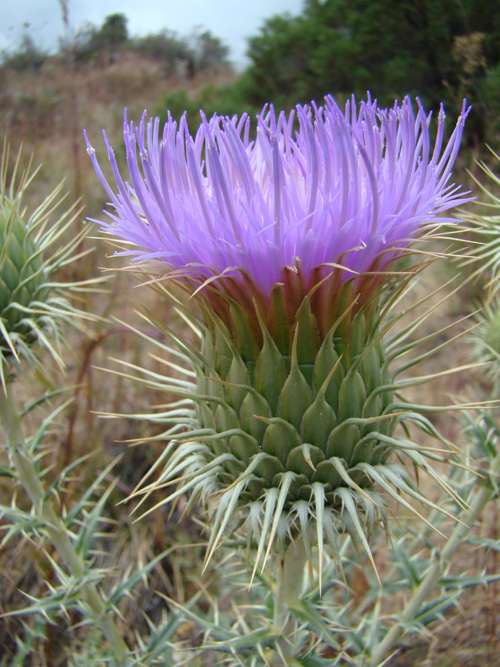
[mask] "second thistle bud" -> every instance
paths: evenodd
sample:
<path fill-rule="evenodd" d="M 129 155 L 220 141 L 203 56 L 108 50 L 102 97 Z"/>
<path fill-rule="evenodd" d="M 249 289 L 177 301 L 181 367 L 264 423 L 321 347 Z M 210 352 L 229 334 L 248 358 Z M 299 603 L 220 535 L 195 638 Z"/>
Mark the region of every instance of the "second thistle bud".
<path fill-rule="evenodd" d="M 43 259 L 34 237 L 34 232 L 18 209 L 18 202 L 3 197 L 0 210 L 0 245 L 2 249 L 0 263 L 0 318 L 2 323 L 0 333 L 0 347 L 3 354 L 8 354 L 19 340 L 28 345 L 36 340 L 36 322 L 30 320 L 27 314 L 31 304 L 37 301 L 42 303 L 46 292 Z"/>
<path fill-rule="evenodd" d="M 67 286 L 57 281 L 54 273 L 77 257 L 75 251 L 85 234 L 84 230 L 77 234 L 71 233 L 70 241 L 64 242 L 62 238 L 66 228 L 72 225 L 79 212 L 75 206 L 53 218 L 54 212 L 64 199 L 60 194 L 62 186 L 58 186 L 28 215 L 24 200 L 26 192 L 38 170 L 31 170 L 31 162 L 25 170 L 21 170 L 21 154 L 17 156 L 10 179 L 8 175 L 10 169 L 8 150 L 4 148 L 0 170 L 0 378 L 4 383 L 4 371 L 24 358 L 31 364 L 38 364 L 37 347 L 45 348 L 58 363 L 62 363 L 57 348 L 61 335 L 61 322 L 78 326 L 82 317 L 89 317 L 71 305 L 67 298 L 72 290 L 78 291 L 89 289 L 90 281 L 77 282 Z"/>

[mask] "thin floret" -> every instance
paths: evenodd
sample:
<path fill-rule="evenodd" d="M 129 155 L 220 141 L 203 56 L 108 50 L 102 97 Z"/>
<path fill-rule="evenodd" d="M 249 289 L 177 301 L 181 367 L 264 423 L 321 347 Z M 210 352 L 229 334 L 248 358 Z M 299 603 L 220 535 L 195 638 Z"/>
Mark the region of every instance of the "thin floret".
<path fill-rule="evenodd" d="M 185 116 L 178 122 L 169 117 L 161 132 L 159 118 L 146 120 L 145 113 L 137 127 L 125 115 L 124 134 L 129 181 L 122 179 L 112 148 L 104 134 L 117 192 L 108 183 L 87 138 L 88 152 L 115 211 L 107 212 L 109 220 L 99 222 L 103 230 L 137 247 L 122 251 L 140 260 L 162 260 L 170 269 L 208 279 L 215 275 L 245 272 L 265 294 L 280 280 L 282 268 L 300 265 L 305 277 L 324 264 L 340 264 L 357 273 L 383 268 L 400 248 L 407 246 L 420 230 L 436 222 L 437 216 L 469 199 L 449 182 L 468 110 L 464 106 L 448 143 L 443 147 L 445 116 L 442 107 L 439 113 L 436 140 L 431 151 L 430 115 L 426 115 L 419 101 L 416 116 L 408 97 L 390 110 L 381 109 L 369 98 L 357 106 L 354 99 L 348 102 L 343 113 L 330 95 L 323 106 L 298 106 L 288 115 L 266 106 L 257 118 L 256 139 L 250 138 L 249 117 L 204 117 L 194 137 L 190 134 Z"/>

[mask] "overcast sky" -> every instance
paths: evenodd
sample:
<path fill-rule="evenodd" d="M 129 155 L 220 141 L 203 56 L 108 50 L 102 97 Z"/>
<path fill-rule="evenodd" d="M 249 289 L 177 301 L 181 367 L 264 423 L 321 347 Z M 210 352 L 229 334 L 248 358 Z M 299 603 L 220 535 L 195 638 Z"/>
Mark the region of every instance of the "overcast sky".
<path fill-rule="evenodd" d="M 304 0 L 252 0 L 244 2 L 237 0 L 69 0 L 70 20 L 73 31 L 88 21 L 99 27 L 107 15 L 117 12 L 124 13 L 128 19 L 129 34 L 133 36 L 153 33 L 165 28 L 186 35 L 199 25 L 208 29 L 231 48 L 230 59 L 237 65 L 243 64 L 246 47 L 246 38 L 257 33 L 265 18 L 288 11 L 292 14 L 300 13 Z M 30 33 L 40 47 L 48 50 L 57 48 L 57 37 L 64 33 L 59 0 L 0 0 L 0 51 L 16 47 L 22 34 L 24 22 L 30 23 Z"/>

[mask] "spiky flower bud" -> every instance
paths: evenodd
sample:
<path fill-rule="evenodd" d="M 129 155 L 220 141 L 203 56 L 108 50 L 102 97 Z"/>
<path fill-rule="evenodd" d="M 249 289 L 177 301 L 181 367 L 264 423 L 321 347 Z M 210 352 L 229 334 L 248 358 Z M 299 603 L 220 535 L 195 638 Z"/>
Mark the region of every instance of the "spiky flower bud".
<path fill-rule="evenodd" d="M 69 243 L 61 240 L 65 230 L 73 224 L 79 212 L 75 205 L 55 220 L 51 219 L 55 210 L 64 199 L 59 197 L 62 186 L 57 187 L 29 216 L 23 201 L 27 189 L 38 171 L 31 169 L 31 164 L 20 174 L 20 152 L 9 175 L 10 168 L 8 150 L 4 145 L 0 174 L 0 375 L 3 385 L 5 372 L 23 358 L 31 364 L 38 364 L 37 348 L 46 348 L 58 363 L 62 363 L 57 348 L 61 334 L 60 326 L 63 321 L 75 325 L 85 315 L 71 305 L 67 298 L 71 290 L 83 290 L 88 282 L 65 284 L 57 282 L 55 272 L 76 258 L 74 253 L 84 234 L 73 234 Z"/>
<path fill-rule="evenodd" d="M 7 354 L 11 337 L 23 339 L 28 344 L 37 340 L 33 329 L 25 320 L 24 309 L 29 307 L 30 303 L 39 296 L 43 299 L 43 295 L 40 291 L 44 284 L 43 259 L 37 249 L 32 234 L 17 209 L 18 201 L 3 198 L 0 216 L 0 241 L 2 249 L 2 266 L 0 274 L 0 314 L 2 325 L 6 330 L 0 341 L 2 352 Z"/>
<path fill-rule="evenodd" d="M 178 124 L 169 119 L 160 138 L 158 119 L 135 126 L 125 121 L 124 135 L 131 184 L 122 181 L 111 147 L 106 143 L 118 190 L 116 196 L 104 177 L 90 145 L 89 154 L 114 208 L 110 222 L 101 222 L 103 229 L 133 245 L 124 252 L 149 261 L 151 272 L 163 273 L 195 295 L 202 309 L 202 319 L 183 311 L 201 337 L 201 352 L 178 338 L 177 343 L 196 373 L 196 382 L 166 381 L 168 389 L 193 401 L 194 409 L 176 405 L 163 418 L 175 422 L 168 436 L 182 439 L 168 446 L 169 459 L 157 484 L 179 477 L 180 485 L 167 501 L 191 489 L 193 496 L 215 500 L 209 557 L 239 510 L 245 516 L 248 538 L 258 544 L 256 563 L 267 555 L 276 540 L 285 543 L 300 533 L 309 556 L 314 542 L 322 548 L 326 536 L 336 549 L 336 532 L 347 528 L 368 548 L 362 521 L 370 524 L 382 506 L 381 491 L 409 507 L 399 491 L 422 499 L 401 462 L 388 460 L 392 452 L 405 453 L 415 465 L 427 465 L 417 446 L 394 433 L 400 421 L 413 420 L 432 430 L 415 406 L 403 405 L 397 393 L 401 387 L 389 365 L 399 354 L 385 337 L 387 312 L 418 267 L 418 259 L 405 274 L 396 265 L 418 235 L 430 238 L 441 222 L 436 215 L 466 200 L 449 181 L 467 113 L 463 112 L 443 153 L 444 114 L 441 109 L 435 146 L 431 152 L 430 120 L 420 105 L 415 118 L 409 99 L 390 110 L 378 109 L 375 102 L 348 103 L 344 114 L 329 96 L 324 107 L 297 107 L 298 129 L 294 132 L 294 116 L 266 109 L 258 119 L 256 140 L 250 140 L 248 117 L 204 119 L 194 138 L 189 134 L 185 117 Z"/>
<path fill-rule="evenodd" d="M 494 298 L 490 303 L 486 302 L 483 306 L 482 310 L 475 314 L 476 326 L 469 336 L 471 347 L 471 355 L 477 363 L 484 365 L 487 375 L 492 383 L 492 396 L 496 397 L 500 395 L 500 303 L 498 298 Z"/>

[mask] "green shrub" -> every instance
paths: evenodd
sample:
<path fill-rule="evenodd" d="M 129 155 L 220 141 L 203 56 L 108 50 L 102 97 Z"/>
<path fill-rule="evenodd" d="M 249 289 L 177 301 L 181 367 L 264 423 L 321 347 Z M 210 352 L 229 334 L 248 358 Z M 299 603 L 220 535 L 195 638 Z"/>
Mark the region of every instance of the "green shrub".
<path fill-rule="evenodd" d="M 29 33 L 24 32 L 19 48 L 13 52 L 4 56 L 2 66 L 6 68 L 12 68 L 18 71 L 34 70 L 38 73 L 48 55 L 47 52 L 39 47 Z"/>

